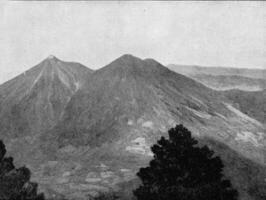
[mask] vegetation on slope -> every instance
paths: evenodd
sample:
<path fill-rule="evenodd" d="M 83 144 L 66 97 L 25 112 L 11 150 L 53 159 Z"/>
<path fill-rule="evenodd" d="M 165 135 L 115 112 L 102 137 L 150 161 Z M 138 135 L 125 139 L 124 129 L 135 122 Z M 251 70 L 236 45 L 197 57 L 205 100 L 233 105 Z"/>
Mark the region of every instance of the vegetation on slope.
<path fill-rule="evenodd" d="M 201 145 L 206 144 L 219 155 L 222 159 L 225 166 L 224 168 L 224 172 L 230 179 L 235 188 L 239 191 L 239 200 L 266 200 L 266 184 L 265 180 L 266 176 L 266 166 L 254 162 L 242 156 L 237 152 L 233 150 L 227 145 L 215 140 L 208 137 L 204 138 L 201 138 L 199 141 Z"/>
<path fill-rule="evenodd" d="M 142 185 L 134 191 L 134 193 L 138 200 L 202 200 L 210 199 L 215 200 L 237 200 L 238 193 L 232 186 L 230 181 L 225 178 L 222 171 L 224 166 L 220 158 L 214 155 L 214 152 L 210 150 L 207 146 L 200 147 L 196 146 L 198 141 L 191 137 L 191 132 L 181 125 L 179 125 L 169 130 L 169 139 L 161 138 L 151 149 L 154 154 L 154 158 L 146 168 L 141 168 L 137 175 L 142 179 Z"/>
<path fill-rule="evenodd" d="M 3 200 L 44 200 L 44 195 L 42 194 L 38 194 L 37 191 L 38 184 L 30 181 L 31 174 L 29 169 L 25 167 L 17 168 L 14 166 L 12 157 L 5 157 L 6 151 L 6 150 L 5 146 L 1 140 L 0 141 L 0 199 Z"/>

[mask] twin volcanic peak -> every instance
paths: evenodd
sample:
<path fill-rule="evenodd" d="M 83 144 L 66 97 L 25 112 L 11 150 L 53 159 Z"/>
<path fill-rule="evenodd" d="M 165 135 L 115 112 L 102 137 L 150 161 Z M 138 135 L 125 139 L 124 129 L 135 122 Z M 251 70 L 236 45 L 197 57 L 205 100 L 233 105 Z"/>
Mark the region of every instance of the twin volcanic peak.
<path fill-rule="evenodd" d="M 93 71 L 80 64 L 71 62 L 64 62 L 53 56 L 49 57 L 28 71 L 0 86 L 0 134 L 4 137 L 15 156 L 19 157 L 22 162 L 31 166 L 43 187 L 47 187 L 51 190 L 57 190 L 65 194 L 74 192 L 76 188 L 89 188 L 81 192 L 82 194 L 94 187 L 103 188 L 101 181 L 112 185 L 111 178 L 123 180 L 117 172 L 124 166 L 131 169 L 124 169 L 133 172 L 143 165 L 143 160 L 147 161 L 152 157 L 148 147 L 169 129 L 179 123 L 183 123 L 187 127 L 199 138 L 210 138 L 218 143 L 229 145 L 236 152 L 240 155 L 256 162 L 264 164 L 265 150 L 264 137 L 261 133 L 264 127 L 257 121 L 247 116 L 228 103 L 224 95 L 205 86 L 185 76 L 172 71 L 153 59 L 141 59 L 128 54 L 120 57 L 101 69 Z M 90 177 L 83 179 L 90 173 L 97 177 L 97 166 L 102 163 L 109 165 L 108 180 L 98 178 L 98 183 L 90 183 Z M 73 179 L 60 174 L 67 171 L 67 166 L 77 165 L 77 169 L 70 172 Z M 47 167 L 58 171 L 53 177 L 42 170 Z M 228 168 L 237 169 L 230 159 L 227 163 Z M 223 150 L 224 158 L 230 157 L 227 150 Z M 237 181 L 239 177 L 229 174 Z M 41 182 L 48 179 L 52 181 L 48 183 Z"/>
<path fill-rule="evenodd" d="M 178 123 L 182 123 L 196 134 L 203 136 L 211 137 L 230 145 L 235 150 L 254 160 L 254 154 L 259 161 L 264 163 L 263 145 L 260 141 L 261 133 L 264 129 L 261 123 L 252 119 L 231 106 L 227 101 L 223 94 L 208 88 L 201 84 L 185 76 L 181 75 L 169 70 L 161 64 L 151 59 L 143 60 L 130 55 L 125 55 L 112 62 L 108 65 L 94 72 L 87 84 L 83 89 L 75 93 L 67 105 L 65 110 L 63 116 L 53 130 L 49 132 L 49 137 L 48 141 L 54 141 L 55 148 L 61 148 L 68 145 L 79 146 L 87 146 L 98 147 L 104 144 L 118 142 L 122 144 L 121 148 L 127 149 L 136 138 L 145 136 L 147 144 L 150 144 L 157 140 L 159 136 L 169 128 Z M 252 137 L 252 142 L 248 139 Z M 247 138 L 244 134 L 248 134 Z"/>

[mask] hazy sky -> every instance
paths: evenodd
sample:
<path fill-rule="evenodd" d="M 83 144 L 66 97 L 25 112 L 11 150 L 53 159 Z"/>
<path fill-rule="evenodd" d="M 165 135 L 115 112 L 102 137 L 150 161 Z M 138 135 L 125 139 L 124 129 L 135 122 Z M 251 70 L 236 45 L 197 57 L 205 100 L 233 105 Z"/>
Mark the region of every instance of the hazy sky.
<path fill-rule="evenodd" d="M 62 2 L 11 2 L 0 3 L 0 81 L 5 80 L 35 65 L 48 56 L 52 54 L 63 60 L 80 62 L 90 68 L 95 69 L 103 66 L 126 52 L 142 58 L 151 57 L 166 65 L 171 63 L 182 64 L 194 64 L 198 65 L 266 68 L 266 3 L 262 2 L 72 2 L 68 1 Z"/>

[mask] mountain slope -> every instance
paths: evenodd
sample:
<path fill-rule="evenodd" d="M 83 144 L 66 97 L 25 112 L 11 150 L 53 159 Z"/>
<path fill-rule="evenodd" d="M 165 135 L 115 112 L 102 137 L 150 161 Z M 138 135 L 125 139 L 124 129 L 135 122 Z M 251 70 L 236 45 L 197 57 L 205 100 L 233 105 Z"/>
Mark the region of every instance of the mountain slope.
<path fill-rule="evenodd" d="M 106 129 L 110 133 L 118 134 L 120 128 L 125 126 L 138 129 L 163 130 L 177 122 L 182 122 L 194 130 L 197 126 L 197 132 L 202 129 L 200 126 L 208 126 L 208 130 L 213 125 L 217 126 L 217 122 L 224 123 L 225 118 L 234 119 L 234 123 L 227 122 L 226 126 L 245 125 L 244 129 L 259 130 L 263 127 L 258 121 L 247 118 L 244 114 L 240 118 L 240 115 L 235 108 L 227 104 L 226 99 L 219 93 L 212 90 L 182 75 L 174 73 L 169 70 L 156 61 L 150 59 L 144 60 L 128 55 L 124 55 L 107 66 L 95 72 L 91 78 L 90 82 L 85 90 L 81 90 L 73 96 L 67 107 L 63 120 L 57 126 L 64 129 L 60 139 L 60 145 L 64 146 L 64 140 L 75 145 L 74 141 L 78 140 L 78 135 L 83 138 L 77 142 L 77 146 L 81 143 L 89 144 L 91 140 L 95 144 L 91 137 L 96 137 L 95 139 L 101 139 L 106 133 Z M 251 120 L 249 126 L 243 123 L 247 120 Z M 72 137 L 73 127 L 76 135 Z M 217 127 L 213 127 L 219 131 L 221 130 Z M 217 136 L 212 134 L 213 138 Z M 82 137 L 89 137 L 87 139 Z"/>
<path fill-rule="evenodd" d="M 39 64 L 20 75 L 0 86 L 0 130 L 1 138 L 8 140 L 5 142 L 11 146 L 16 154 L 20 155 L 21 151 L 14 148 L 22 144 L 26 146 L 30 144 L 36 144 L 36 141 L 41 132 L 46 131 L 54 126 L 60 118 L 66 105 L 72 96 L 84 83 L 92 71 L 79 63 L 65 62 L 60 60 L 53 56 L 50 56 Z M 22 160 L 25 155 L 20 157 Z"/>
<path fill-rule="evenodd" d="M 154 142 L 171 127 L 178 123 L 182 123 L 192 131 L 195 136 L 201 138 L 208 137 L 219 143 L 226 144 L 241 157 L 261 165 L 265 165 L 265 135 L 261 134 L 265 131 L 261 123 L 249 117 L 233 107 L 221 93 L 210 89 L 191 79 L 171 71 L 154 60 L 150 59 L 143 60 L 130 55 L 124 55 L 101 69 L 94 72 L 85 86 L 75 93 L 67 105 L 63 116 L 54 128 L 42 135 L 42 152 L 51 161 L 56 161 L 52 167 L 50 163 L 43 164 L 55 173 L 49 177 L 51 181 L 42 182 L 43 186 L 76 197 L 83 197 L 96 191 L 111 189 L 117 189 L 117 184 L 134 178 L 136 170 L 147 163 L 151 157 L 149 146 Z M 48 177 L 42 167 L 38 171 L 40 181 Z M 244 195 L 254 199 L 249 193 L 242 188 Z M 84 188 L 75 194 L 75 188 Z M 226 166 L 230 169 L 236 169 L 236 166 Z M 235 174 L 238 182 L 242 178 Z M 242 187 L 250 187 L 249 182 Z M 74 171 L 69 167 L 74 165 Z M 64 175 L 67 171 L 70 175 Z"/>
<path fill-rule="evenodd" d="M 266 90 L 253 92 L 250 92 L 238 90 L 229 90 L 224 92 L 225 96 L 227 96 L 235 105 L 235 107 L 239 108 L 242 112 L 255 119 L 256 119 L 266 125 Z"/>
<path fill-rule="evenodd" d="M 210 107 L 212 102 L 209 98 L 216 98 L 214 93 L 203 86 L 189 79 L 184 76 L 173 73 L 155 61 L 151 60 L 147 60 L 143 61 L 130 55 L 125 55 L 113 62 L 109 65 L 95 72 L 91 78 L 90 83 L 86 89 L 78 92 L 71 100 L 67 108 L 65 119 L 69 122 L 62 124 L 65 129 L 70 130 L 74 126 L 75 130 L 88 127 L 89 136 L 96 133 L 93 129 L 98 129 L 104 126 L 118 118 L 114 123 L 114 127 L 121 124 L 133 122 L 134 125 L 130 125 L 130 127 L 136 125 L 136 120 L 143 121 L 148 120 L 150 117 L 155 116 L 157 124 L 172 124 L 166 120 L 171 120 L 167 105 L 164 104 L 163 101 L 177 105 L 182 104 L 187 104 L 187 96 L 193 94 L 195 99 L 200 98 L 206 101 L 210 100 Z M 101 124 L 92 124 L 93 120 Z M 98 134 L 102 137 L 105 131 Z M 190 100 L 191 104 L 198 100 Z M 157 112 L 162 112 L 159 117 Z M 63 130 L 64 134 L 67 134 L 67 131 Z M 205 109 L 203 105 L 201 109 Z M 72 138 L 69 142 L 73 142 Z M 87 141 L 82 139 L 82 142 Z M 144 114 L 148 116 L 143 117 Z"/>

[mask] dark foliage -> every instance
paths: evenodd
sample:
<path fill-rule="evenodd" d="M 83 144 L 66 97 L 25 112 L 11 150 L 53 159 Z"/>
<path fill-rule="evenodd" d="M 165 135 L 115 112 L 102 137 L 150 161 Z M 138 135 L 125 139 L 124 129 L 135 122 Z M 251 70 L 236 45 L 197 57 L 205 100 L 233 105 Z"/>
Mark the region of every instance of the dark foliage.
<path fill-rule="evenodd" d="M 116 194 L 112 193 L 101 193 L 92 200 L 118 200 L 119 198 Z"/>
<path fill-rule="evenodd" d="M 42 194 L 37 194 L 37 187 L 38 187 L 37 183 L 30 182 L 30 180 L 31 174 L 29 169 L 25 167 L 23 167 L 16 169 L 13 163 L 13 158 L 11 157 L 5 157 L 6 151 L 5 145 L 4 145 L 2 141 L 0 139 L 0 199 L 3 200 L 44 200 L 44 195 Z"/>
<path fill-rule="evenodd" d="M 207 137 L 199 139 L 199 143 L 206 144 L 211 147 L 216 152 L 220 155 L 223 161 L 225 166 L 223 170 L 225 175 L 226 174 L 228 178 L 229 176 L 232 183 L 239 193 L 239 199 L 248 200 L 266 200 L 266 186 L 265 182 L 264 177 L 266 177 L 266 167 L 250 160 L 242 156 L 238 153 L 230 148 L 226 145 L 216 140 Z"/>
<path fill-rule="evenodd" d="M 143 184 L 133 192 L 138 200 L 236 200 L 238 196 L 238 192 L 234 189 L 233 189 L 230 181 L 225 179 L 222 171 L 224 166 L 220 158 L 214 156 L 214 152 L 210 150 L 207 146 L 199 147 L 197 140 L 191 137 L 191 132 L 182 125 L 177 125 L 176 127 L 169 130 L 169 139 L 161 138 L 151 149 L 154 154 L 154 158 L 146 168 L 141 168 L 137 174 Z"/>

